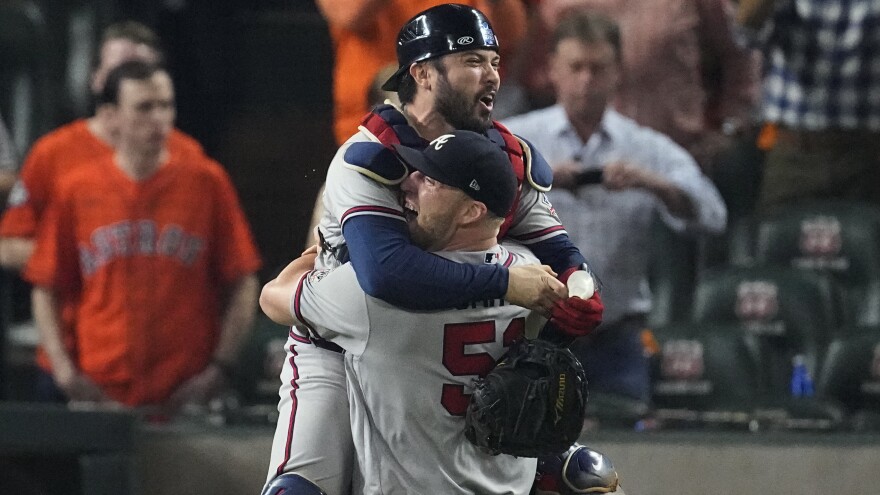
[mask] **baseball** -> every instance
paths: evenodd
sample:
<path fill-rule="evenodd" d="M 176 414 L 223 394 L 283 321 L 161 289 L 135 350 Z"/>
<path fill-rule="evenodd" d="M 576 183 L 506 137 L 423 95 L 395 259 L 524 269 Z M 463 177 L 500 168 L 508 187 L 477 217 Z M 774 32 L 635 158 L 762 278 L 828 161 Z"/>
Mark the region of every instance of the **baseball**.
<path fill-rule="evenodd" d="M 569 276 L 567 283 L 569 293 L 569 297 L 579 297 L 583 299 L 588 299 L 594 294 L 595 290 L 594 282 L 591 273 L 581 270 L 580 271 L 576 271 Z"/>

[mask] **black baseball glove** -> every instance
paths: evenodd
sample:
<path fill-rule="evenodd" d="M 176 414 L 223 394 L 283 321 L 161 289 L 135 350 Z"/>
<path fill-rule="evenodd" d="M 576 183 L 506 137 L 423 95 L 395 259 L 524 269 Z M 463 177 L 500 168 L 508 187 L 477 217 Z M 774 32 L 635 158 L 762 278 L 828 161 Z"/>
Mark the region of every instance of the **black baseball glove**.
<path fill-rule="evenodd" d="M 473 444 L 486 449 L 494 455 L 502 453 L 522 457 L 535 457 L 563 452 L 576 441 L 581 431 L 587 398 L 587 381 L 581 364 L 568 349 L 539 339 L 531 340 L 522 339 L 513 345 L 486 377 L 475 381 L 466 416 L 465 435 Z"/>

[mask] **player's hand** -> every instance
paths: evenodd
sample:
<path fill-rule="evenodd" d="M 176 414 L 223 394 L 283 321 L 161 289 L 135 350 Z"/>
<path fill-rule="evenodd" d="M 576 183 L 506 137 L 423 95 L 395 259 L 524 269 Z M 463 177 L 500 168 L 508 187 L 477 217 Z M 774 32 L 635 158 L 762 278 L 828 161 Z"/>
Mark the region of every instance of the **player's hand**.
<path fill-rule="evenodd" d="M 186 404 L 195 404 L 204 405 L 227 386 L 226 378 L 222 369 L 218 366 L 212 363 L 199 373 L 189 379 L 179 386 L 171 396 L 169 400 L 169 405 L 172 411 L 177 411 Z"/>
<path fill-rule="evenodd" d="M 556 273 L 547 265 L 527 265 L 525 266 L 517 266 L 509 268 L 509 277 L 508 288 L 505 298 L 508 302 L 537 311 L 545 315 L 549 315 L 554 304 L 568 295 L 568 291 L 565 285 L 556 278 Z"/>
<path fill-rule="evenodd" d="M 69 369 L 59 369 L 55 371 L 54 378 L 56 384 L 64 393 L 70 402 L 83 402 L 108 403 L 112 402 L 105 394 L 101 388 L 88 377 L 75 368 Z"/>
<path fill-rule="evenodd" d="M 569 337 L 574 338 L 591 335 L 601 323 L 604 310 L 604 306 L 597 290 L 589 299 L 583 299 L 579 297 L 568 297 L 557 302 L 552 308 L 550 322 L 560 331 Z"/>

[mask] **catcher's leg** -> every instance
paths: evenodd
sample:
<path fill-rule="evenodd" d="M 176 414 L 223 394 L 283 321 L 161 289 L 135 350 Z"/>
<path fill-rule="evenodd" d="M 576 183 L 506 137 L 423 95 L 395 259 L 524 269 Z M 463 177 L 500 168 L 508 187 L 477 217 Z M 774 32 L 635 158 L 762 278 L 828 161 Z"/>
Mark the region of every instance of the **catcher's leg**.
<path fill-rule="evenodd" d="M 290 473 L 286 473 L 275 478 L 267 484 L 260 495 L 327 495 L 319 487 L 306 479 L 296 474 Z"/>
<path fill-rule="evenodd" d="M 609 458 L 602 454 L 585 446 L 575 443 L 570 449 L 561 454 L 553 456 L 546 456 L 538 458 L 538 469 L 535 485 L 535 493 L 539 495 L 559 494 L 564 495 L 592 493 L 607 493 L 624 494 L 619 488 L 618 476 Z"/>
<path fill-rule="evenodd" d="M 281 375 L 282 384 L 280 389 L 279 416 L 271 452 L 267 482 L 286 473 L 297 474 L 317 485 L 326 495 L 347 495 L 350 489 L 351 475 L 354 468 L 354 450 L 350 424 L 343 355 L 317 346 L 307 338 L 292 333 L 286 344 L 287 355 Z"/>

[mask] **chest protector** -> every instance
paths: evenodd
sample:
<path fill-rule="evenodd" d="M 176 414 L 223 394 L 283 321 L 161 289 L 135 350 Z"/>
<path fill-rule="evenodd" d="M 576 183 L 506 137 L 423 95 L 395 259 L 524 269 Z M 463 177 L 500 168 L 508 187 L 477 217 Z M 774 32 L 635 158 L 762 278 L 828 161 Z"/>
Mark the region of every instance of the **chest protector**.
<path fill-rule="evenodd" d="M 493 121 L 493 127 L 486 132 L 487 137 L 499 146 L 508 156 L 517 178 L 518 190 L 513 206 L 506 216 L 499 233 L 499 239 L 504 236 L 512 223 L 521 197 L 523 184 L 527 182 L 530 186 L 541 192 L 549 191 L 552 181 L 552 171 L 549 165 L 540 155 L 532 152 L 532 148 L 528 142 L 516 136 L 497 121 Z M 389 148 L 394 144 L 400 144 L 408 147 L 423 148 L 428 145 L 428 141 L 421 137 L 408 123 L 404 115 L 392 105 L 385 104 L 376 107 L 362 119 L 359 129 L 369 136 L 371 140 L 380 143 Z M 381 173 L 367 164 L 361 164 L 361 167 L 373 173 Z"/>

